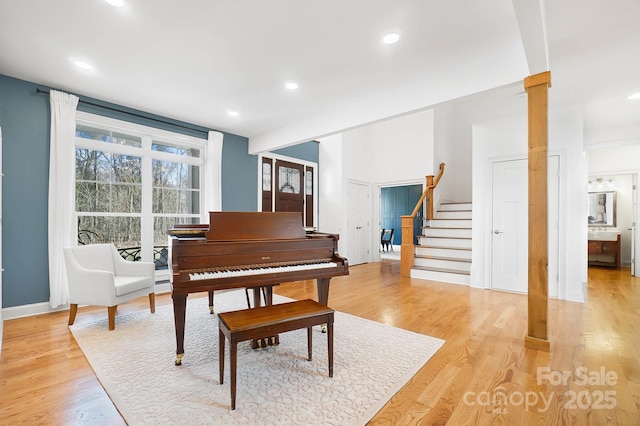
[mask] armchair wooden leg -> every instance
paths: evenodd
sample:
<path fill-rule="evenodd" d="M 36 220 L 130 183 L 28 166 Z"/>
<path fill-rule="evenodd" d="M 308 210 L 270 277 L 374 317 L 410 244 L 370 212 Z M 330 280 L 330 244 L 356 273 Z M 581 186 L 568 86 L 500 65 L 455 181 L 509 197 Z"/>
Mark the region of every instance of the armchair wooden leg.
<path fill-rule="evenodd" d="M 73 325 L 77 312 L 78 304 L 70 304 L 69 317 L 68 325 Z"/>
<path fill-rule="evenodd" d="M 114 330 L 115 328 L 115 320 L 116 306 L 112 306 L 108 307 L 108 316 L 109 330 Z"/>
<path fill-rule="evenodd" d="M 149 294 L 150 312 L 153 313 L 155 313 L 155 294 L 156 293 L 152 292 L 150 293 Z"/>

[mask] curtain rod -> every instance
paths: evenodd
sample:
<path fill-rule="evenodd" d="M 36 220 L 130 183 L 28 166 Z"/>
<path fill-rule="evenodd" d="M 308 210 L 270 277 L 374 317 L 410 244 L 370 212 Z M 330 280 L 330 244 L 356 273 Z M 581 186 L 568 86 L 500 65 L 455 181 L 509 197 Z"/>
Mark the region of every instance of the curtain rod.
<path fill-rule="evenodd" d="M 203 133 L 208 137 L 208 131 L 200 129 L 155 118 L 116 108 L 80 99 L 79 98 L 79 102 L 84 104 L 120 113 L 165 124 L 172 126 L 177 127 L 196 132 Z M 49 96 L 50 92 L 36 87 L 36 94 L 45 94 Z"/>

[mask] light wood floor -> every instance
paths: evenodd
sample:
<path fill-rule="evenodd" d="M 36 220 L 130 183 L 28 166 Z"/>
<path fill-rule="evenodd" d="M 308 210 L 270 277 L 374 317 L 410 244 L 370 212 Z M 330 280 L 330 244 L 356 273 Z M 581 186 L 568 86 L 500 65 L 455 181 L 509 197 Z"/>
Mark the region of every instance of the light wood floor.
<path fill-rule="evenodd" d="M 399 262 L 386 260 L 378 263 L 350 267 L 350 276 L 334 278 L 331 283 L 330 306 L 337 310 L 447 340 L 445 344 L 415 376 L 370 422 L 375 425 L 417 424 L 430 425 L 442 424 L 565 425 L 640 425 L 640 279 L 631 277 L 628 270 L 590 269 L 585 304 L 550 300 L 549 312 L 551 352 L 547 353 L 524 348 L 527 305 L 525 296 L 495 291 L 473 289 L 463 286 L 399 277 Z M 3 346 L 0 364 L 0 424 L 119 425 L 124 422 L 99 383 L 67 328 L 67 312 L 5 321 Z M 309 281 L 280 285 L 275 292 L 294 298 L 315 297 L 315 284 Z M 80 308 L 76 322 L 87 322 L 106 317 L 106 309 Z M 118 307 L 120 314 L 148 308 L 147 298 Z M 170 295 L 159 295 L 157 305 L 170 304 Z M 563 372 L 567 377 L 564 384 L 561 379 Z"/>

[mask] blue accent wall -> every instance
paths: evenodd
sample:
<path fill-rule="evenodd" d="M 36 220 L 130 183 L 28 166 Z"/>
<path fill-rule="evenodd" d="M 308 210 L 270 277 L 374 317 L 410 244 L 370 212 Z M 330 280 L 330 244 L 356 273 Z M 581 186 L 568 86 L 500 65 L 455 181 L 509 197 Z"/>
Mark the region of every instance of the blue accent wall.
<path fill-rule="evenodd" d="M 3 295 L 3 307 L 7 307 L 48 301 L 49 297 L 48 277 L 47 232 L 49 148 L 49 132 L 50 124 L 48 98 L 44 96 L 35 94 L 35 86 L 26 82 L 0 76 L 0 123 L 3 139 L 2 154 L 3 166 L 2 199 Z"/>
<path fill-rule="evenodd" d="M 248 139 L 240 136 L 225 134 L 223 145 L 222 168 L 222 209 L 225 211 L 257 211 L 258 205 L 257 195 L 258 169 L 258 156 L 252 155 L 248 155 Z"/>
<path fill-rule="evenodd" d="M 319 163 L 319 143 L 316 141 L 311 141 L 309 142 L 303 143 L 296 145 L 283 148 L 273 151 L 273 153 L 281 155 L 299 159 L 304 160 L 311 162 Z"/>
<path fill-rule="evenodd" d="M 36 88 L 50 90 L 45 86 L 0 75 L 0 123 L 3 139 L 2 232 L 3 262 L 3 308 L 45 302 L 49 300 L 48 259 L 47 251 L 48 239 L 48 186 L 50 117 L 48 96 L 36 93 Z M 257 211 L 257 156 L 248 155 L 248 138 L 228 133 L 224 133 L 222 163 L 223 211 Z M 127 111 L 123 113 L 79 103 L 78 109 L 89 112 L 204 138 L 208 129 L 154 115 L 117 106 L 93 99 L 80 97 L 94 103 Z M 174 124 L 183 124 L 197 129 L 192 131 L 179 128 Z M 169 124 L 159 124 L 156 119 L 166 120 Z M 127 113 L 143 116 L 138 117 Z"/>

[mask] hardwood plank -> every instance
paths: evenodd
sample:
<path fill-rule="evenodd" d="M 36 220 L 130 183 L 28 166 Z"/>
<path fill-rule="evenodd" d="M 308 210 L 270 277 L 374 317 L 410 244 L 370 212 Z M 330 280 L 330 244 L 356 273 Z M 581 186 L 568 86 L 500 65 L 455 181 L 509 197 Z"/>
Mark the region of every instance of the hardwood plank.
<path fill-rule="evenodd" d="M 628 269 L 590 268 L 585 304 L 549 299 L 550 353 L 526 348 L 523 339 L 527 332 L 527 298 L 523 295 L 471 288 L 464 286 L 400 277 L 398 261 L 386 261 L 351 267 L 349 276 L 332 278 L 329 306 L 334 309 L 394 326 L 444 339 L 446 343 L 432 358 L 385 406 L 371 421 L 372 425 L 405 424 L 586 424 L 640 425 L 640 300 L 640 279 L 631 277 Z M 67 327 L 67 312 L 5 321 L 3 350 L 0 362 L 0 424 L 80 424 L 123 425 L 123 420 L 102 388 Z M 577 385 L 574 378 L 565 384 L 538 383 L 539 367 L 554 372 L 574 372 L 579 366 L 595 372 L 602 367 L 617 374 L 617 385 Z M 606 409 L 570 408 L 566 406 L 568 392 L 586 392 L 591 395 L 606 390 L 615 391 L 616 407 Z M 499 390 L 508 396 L 541 394 L 550 401 L 546 407 L 541 400 L 530 406 L 511 404 L 503 411 L 478 403 L 477 397 Z M 296 299 L 317 298 L 314 281 L 281 284 L 275 292 Z M 76 324 L 107 318 L 106 308 L 79 308 Z M 148 309 L 148 297 L 118 307 L 118 315 Z M 157 306 L 171 304 L 170 294 L 157 296 Z"/>

